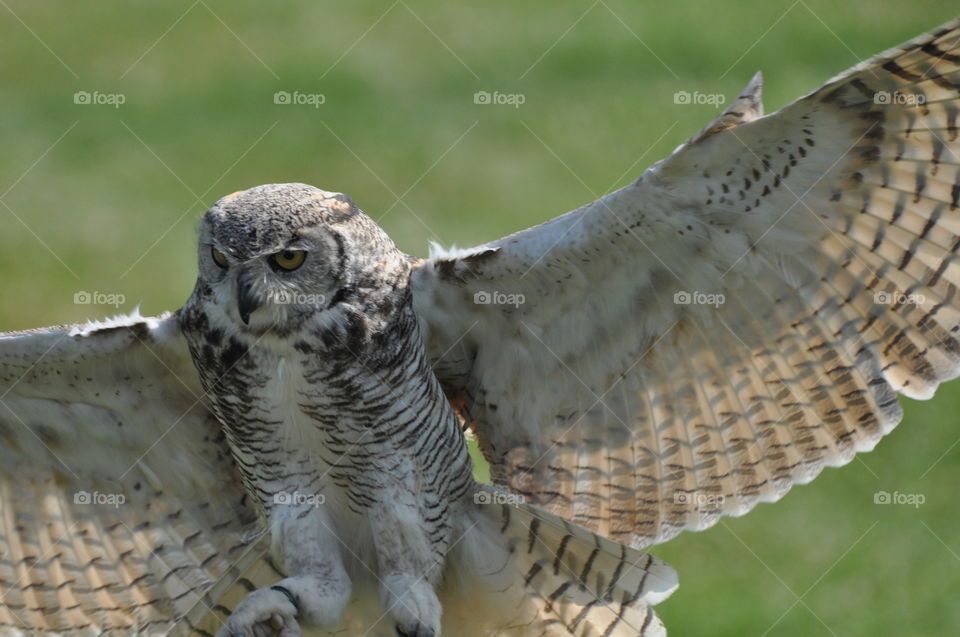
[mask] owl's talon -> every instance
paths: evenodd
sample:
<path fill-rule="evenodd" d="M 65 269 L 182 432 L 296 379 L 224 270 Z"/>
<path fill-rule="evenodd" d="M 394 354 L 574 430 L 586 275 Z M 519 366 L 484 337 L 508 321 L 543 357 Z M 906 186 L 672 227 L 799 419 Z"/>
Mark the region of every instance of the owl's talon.
<path fill-rule="evenodd" d="M 224 626 L 218 633 L 218 637 L 263 637 L 277 635 L 299 635 L 300 631 L 296 618 L 297 609 L 283 593 L 269 589 L 259 589 L 246 596 L 236 607 Z"/>
<path fill-rule="evenodd" d="M 398 637 L 437 637 L 434 631 L 422 626 L 418 621 L 410 630 L 404 630 L 398 623 L 395 627 Z"/>
<path fill-rule="evenodd" d="M 440 623 L 441 609 L 439 601 L 431 585 L 424 579 L 405 574 L 392 574 L 386 576 L 381 587 L 381 593 L 383 606 L 396 622 L 395 627 L 398 637 L 437 637 L 440 633 Z"/>

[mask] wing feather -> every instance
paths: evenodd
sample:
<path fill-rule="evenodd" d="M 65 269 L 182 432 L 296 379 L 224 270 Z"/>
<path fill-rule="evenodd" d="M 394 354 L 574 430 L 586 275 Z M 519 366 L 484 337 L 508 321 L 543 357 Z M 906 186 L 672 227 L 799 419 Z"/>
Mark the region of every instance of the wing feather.
<path fill-rule="evenodd" d="M 217 581 L 256 560 L 248 550 L 260 534 L 221 432 L 206 404 L 175 314 L 154 318 L 129 317 L 106 322 L 0 335 L 0 633 L 40 635 L 164 634 L 203 601 Z"/>
<path fill-rule="evenodd" d="M 683 529 L 705 529 L 724 514 L 739 515 L 815 477 L 824 467 L 847 464 L 857 452 L 869 451 L 903 417 L 896 393 L 927 399 L 941 382 L 960 375 L 960 259 L 960 139 L 960 21 L 956 21 L 857 66 L 773 115 L 762 117 L 757 76 L 729 110 L 633 183 L 565 216 L 472 250 L 435 255 L 414 271 L 414 297 L 437 375 L 479 437 L 497 483 L 590 529 L 639 546 L 666 540 Z"/>

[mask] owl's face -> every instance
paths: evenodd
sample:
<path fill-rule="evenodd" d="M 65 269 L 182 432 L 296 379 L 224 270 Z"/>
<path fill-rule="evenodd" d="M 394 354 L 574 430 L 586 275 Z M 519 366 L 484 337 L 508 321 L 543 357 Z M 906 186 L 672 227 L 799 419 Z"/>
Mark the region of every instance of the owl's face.
<path fill-rule="evenodd" d="M 240 325 L 242 329 L 259 333 L 268 331 L 287 332 L 343 300 L 357 276 L 355 261 L 350 255 L 357 242 L 357 230 L 376 225 L 360 212 L 346 196 L 299 184 L 275 184 L 254 188 L 224 197 L 205 214 L 201 223 L 199 241 L 199 282 L 197 293 L 203 296 L 207 312 L 221 314 L 218 318 Z"/>

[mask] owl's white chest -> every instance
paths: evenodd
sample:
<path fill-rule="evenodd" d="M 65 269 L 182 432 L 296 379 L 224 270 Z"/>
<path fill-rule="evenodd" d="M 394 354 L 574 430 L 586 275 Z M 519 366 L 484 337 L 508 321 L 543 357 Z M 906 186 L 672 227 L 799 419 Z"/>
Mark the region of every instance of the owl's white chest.
<path fill-rule="evenodd" d="M 345 561 L 362 570 L 361 562 L 368 563 L 375 558 L 374 545 L 367 513 L 353 505 L 349 496 L 349 482 L 344 476 L 350 473 L 352 449 L 345 453 L 332 452 L 329 446 L 328 423 L 320 423 L 311 412 L 313 405 L 323 401 L 323 387 L 308 381 L 303 366 L 294 352 L 274 356 L 268 369 L 272 370 L 261 387 L 263 404 L 268 406 L 269 418 L 272 424 L 267 435 L 252 462 L 260 467 L 256 472 L 259 492 L 268 494 L 266 503 L 270 518 L 296 516 L 315 506 L 325 512 L 325 521 L 349 550 L 343 551 Z"/>

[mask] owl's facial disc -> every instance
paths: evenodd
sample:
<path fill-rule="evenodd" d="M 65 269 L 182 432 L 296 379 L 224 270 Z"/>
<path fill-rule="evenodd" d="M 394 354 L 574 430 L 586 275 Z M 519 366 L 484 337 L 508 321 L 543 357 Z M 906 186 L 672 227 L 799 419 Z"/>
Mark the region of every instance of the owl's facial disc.
<path fill-rule="evenodd" d="M 292 302 L 294 295 L 288 290 L 289 282 L 284 280 L 285 276 L 299 269 L 307 260 L 308 250 L 297 247 L 288 247 L 261 257 L 257 257 L 238 263 L 232 268 L 233 260 L 215 244 L 210 247 L 210 258 L 213 264 L 225 274 L 232 271 L 236 292 L 236 307 L 240 318 L 245 325 L 249 325 L 251 314 L 269 302 L 282 303 Z M 273 276 L 267 272 L 260 261 L 265 261 L 273 272 Z"/>
<path fill-rule="evenodd" d="M 339 278 L 335 262 L 331 262 L 331 253 L 336 255 L 336 243 L 325 228 L 317 227 L 297 232 L 287 245 L 271 247 L 253 254 L 243 254 L 220 243 L 214 233 L 205 258 L 201 247 L 201 259 L 206 262 L 207 279 L 220 310 L 229 318 L 256 332 L 271 330 L 284 331 L 295 327 L 305 318 L 328 308 L 336 294 Z"/>
<path fill-rule="evenodd" d="M 208 285 L 213 302 L 209 310 L 256 332 L 293 330 L 307 318 L 329 307 L 329 302 L 335 298 L 346 266 L 342 234 L 347 230 L 341 225 L 357 213 L 345 197 L 300 184 L 277 184 L 253 188 L 221 199 L 207 212 L 201 225 L 200 248 L 200 277 Z"/>

